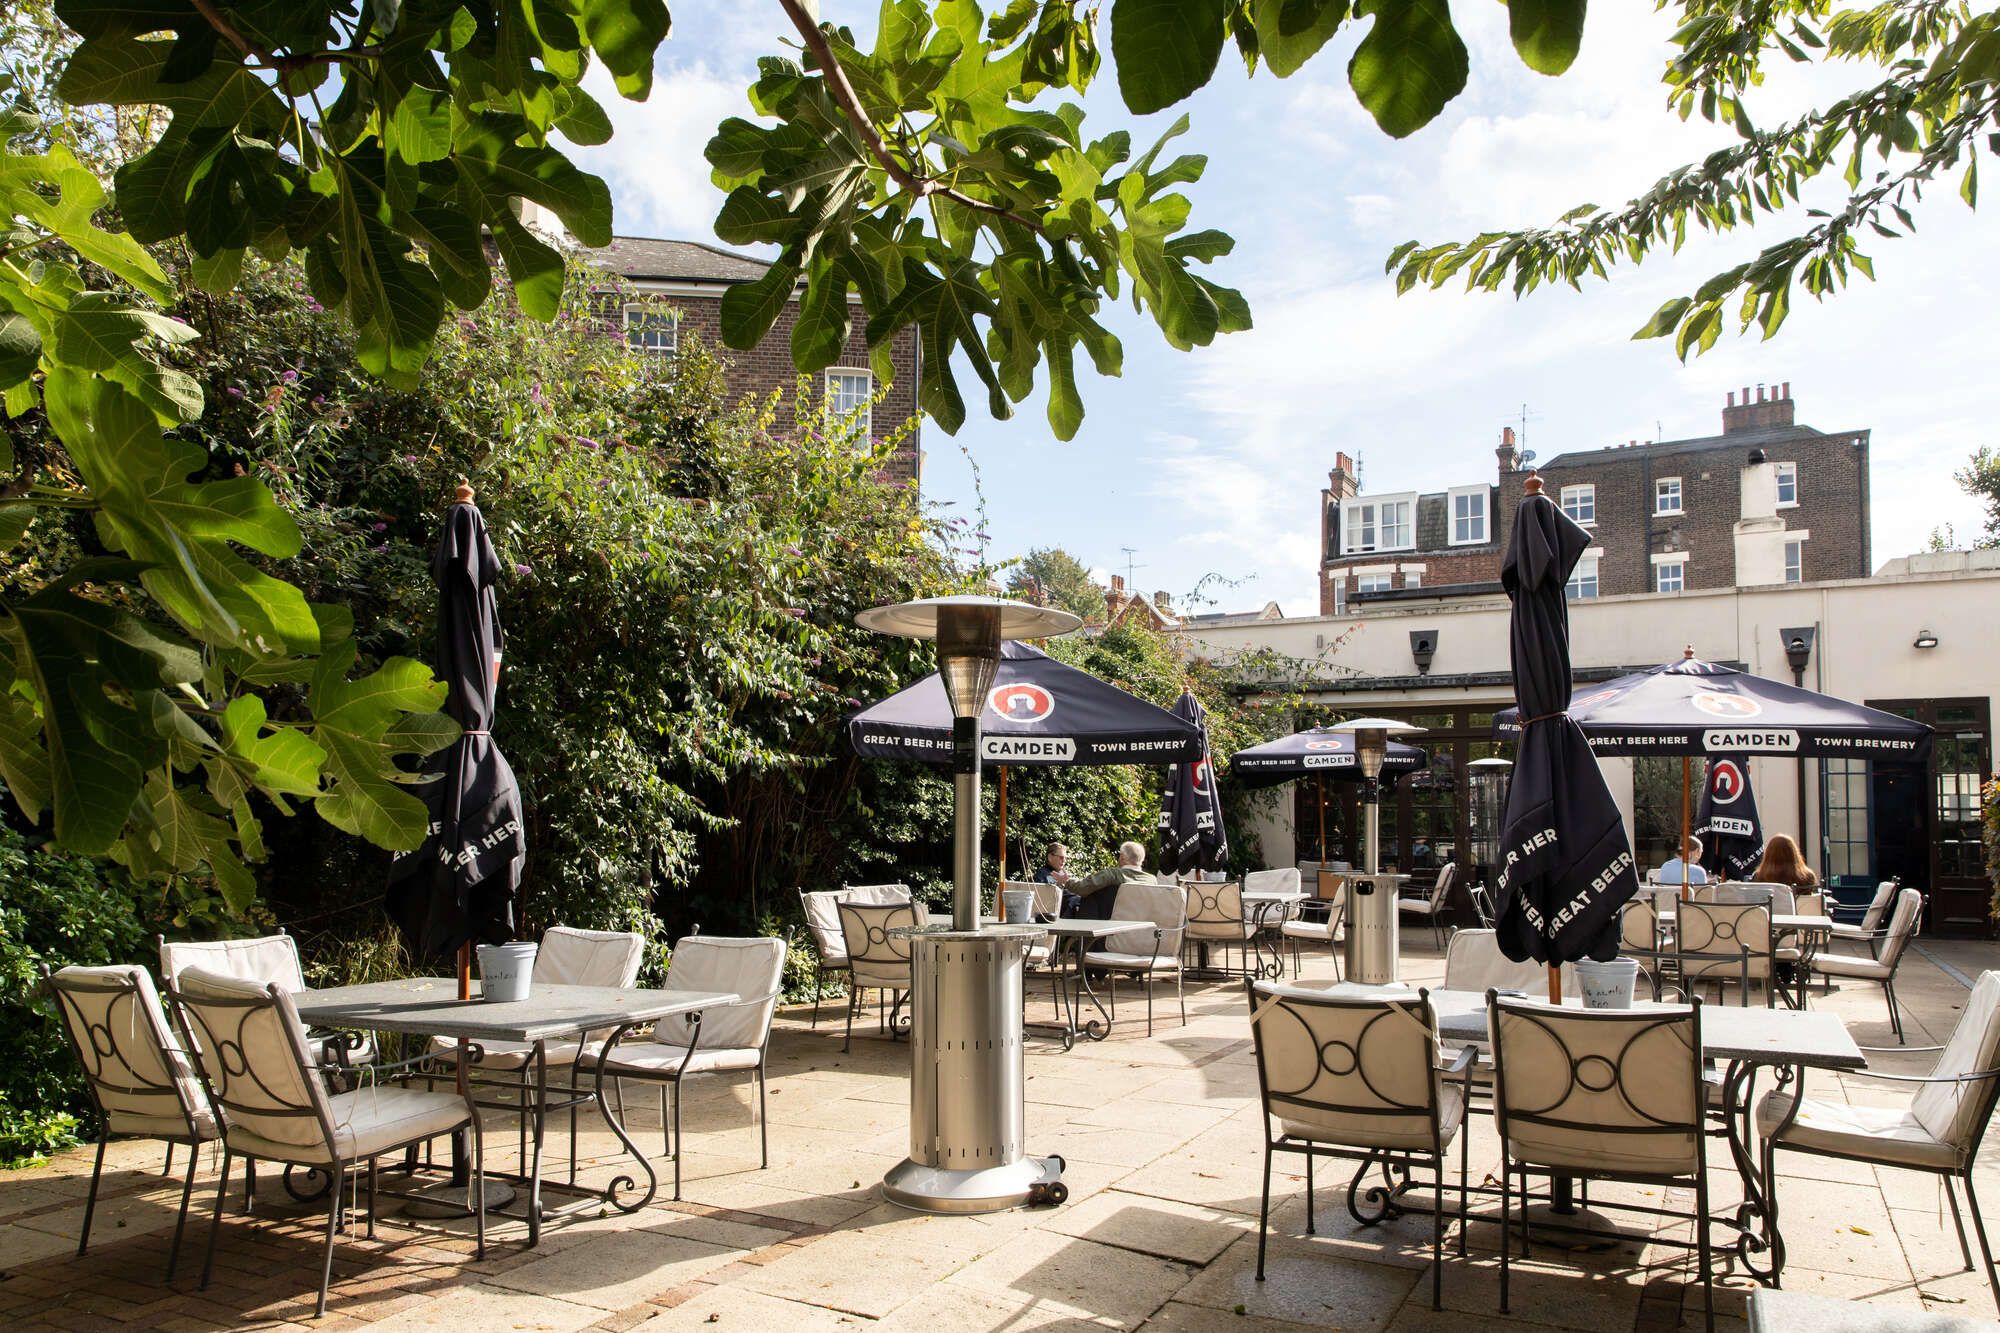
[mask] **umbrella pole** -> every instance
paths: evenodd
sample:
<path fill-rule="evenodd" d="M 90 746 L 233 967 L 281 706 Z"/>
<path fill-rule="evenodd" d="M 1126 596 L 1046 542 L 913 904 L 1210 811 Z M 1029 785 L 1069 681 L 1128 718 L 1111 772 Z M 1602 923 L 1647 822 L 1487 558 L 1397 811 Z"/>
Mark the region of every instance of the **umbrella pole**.
<path fill-rule="evenodd" d="M 1318 858 L 1323 864 L 1326 858 L 1324 807 L 1324 774 L 1316 774 L 1316 808 L 1318 820 Z"/>
<path fill-rule="evenodd" d="M 1552 964 L 1547 967 L 1548 995 L 1549 1004 L 1558 1005 L 1562 1003 L 1562 991 L 1559 965 Z"/>
<path fill-rule="evenodd" d="M 1690 805 L 1691 757 L 1683 755 L 1683 778 L 1680 858 L 1683 866 L 1682 874 L 1681 899 L 1686 901 L 1691 899 L 1691 875 L 1688 865 L 1688 856 L 1690 849 Z"/>
<path fill-rule="evenodd" d="M 1007 803 L 1008 769 L 1002 765 L 998 770 L 997 820 L 999 841 L 997 864 L 998 869 L 996 895 L 999 900 L 996 916 L 1004 922 L 1004 895 L 1008 854 L 1007 841 Z"/>

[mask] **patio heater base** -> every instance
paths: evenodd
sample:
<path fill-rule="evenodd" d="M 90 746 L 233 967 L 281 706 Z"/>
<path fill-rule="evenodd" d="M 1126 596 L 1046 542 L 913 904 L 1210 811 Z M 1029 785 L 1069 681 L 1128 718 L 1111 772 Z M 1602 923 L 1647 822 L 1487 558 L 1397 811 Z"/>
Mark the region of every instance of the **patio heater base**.
<path fill-rule="evenodd" d="M 886 1201 L 914 1211 L 936 1214 L 974 1214 L 1002 1211 L 1028 1204 L 1060 1204 L 1067 1199 L 1067 1189 L 1061 1182 L 1062 1158 L 1053 1156 L 1045 1158 L 1025 1157 L 1005 1166 L 963 1170 L 932 1167 L 907 1159 L 886 1174 L 881 1188 Z"/>
<path fill-rule="evenodd" d="M 908 941 L 911 960 L 911 1128 L 909 1157 L 883 1177 L 883 1198 L 906 1208 L 931 1213 L 987 1213 L 1034 1203 L 1058 1204 L 1066 1200 L 1061 1157 L 1037 1158 L 1024 1153 L 1023 961 L 1028 947 L 1042 933 L 1031 926 L 997 925 L 969 930 L 928 927 L 891 931 L 891 937 Z"/>

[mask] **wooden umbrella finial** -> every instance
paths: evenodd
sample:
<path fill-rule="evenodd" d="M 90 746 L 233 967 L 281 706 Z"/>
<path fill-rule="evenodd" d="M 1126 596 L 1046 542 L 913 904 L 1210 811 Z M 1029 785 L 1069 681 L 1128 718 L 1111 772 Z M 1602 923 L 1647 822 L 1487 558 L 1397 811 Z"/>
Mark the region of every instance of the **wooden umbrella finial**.
<path fill-rule="evenodd" d="M 1544 485 L 1536 470 L 1530 468 L 1524 482 L 1524 495 L 1533 496 L 1543 494 L 1544 490 Z"/>
<path fill-rule="evenodd" d="M 474 490 L 466 480 L 461 479 L 455 487 L 453 503 L 458 504 L 471 504 L 475 494 Z"/>
<path fill-rule="evenodd" d="M 1694 660 L 1695 656 L 1695 651 L 1690 643 L 1685 645 L 1683 654 L 1684 660 Z"/>

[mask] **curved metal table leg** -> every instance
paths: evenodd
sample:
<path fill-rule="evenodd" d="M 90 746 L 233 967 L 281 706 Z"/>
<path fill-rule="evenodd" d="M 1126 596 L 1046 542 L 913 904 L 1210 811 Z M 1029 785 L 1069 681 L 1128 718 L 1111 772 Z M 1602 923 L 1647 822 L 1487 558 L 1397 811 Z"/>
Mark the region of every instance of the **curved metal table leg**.
<path fill-rule="evenodd" d="M 1723 1085 L 1725 1126 L 1731 1154 L 1743 1183 L 1745 1198 L 1737 1210 L 1735 1222 L 1739 1232 L 1735 1249 L 1746 1270 L 1758 1281 L 1777 1287 L 1785 1260 L 1785 1248 L 1779 1225 L 1774 1152 L 1766 1145 L 1761 1165 L 1750 1141 L 1756 1064 L 1737 1060 L 1728 1067 Z M 1804 1069 L 1782 1064 L 1774 1069 L 1777 1090 L 1791 1090 L 1791 1109 L 1769 1138 L 1780 1136 L 1797 1115 L 1803 1094 Z"/>
<path fill-rule="evenodd" d="M 621 1201 L 618 1196 L 621 1190 L 637 1189 L 636 1180 L 631 1175 L 621 1175 L 607 1184 L 603 1193 L 606 1202 L 624 1213 L 633 1213 L 649 1204 L 658 1192 L 658 1177 L 649 1160 L 627 1132 L 619 1117 L 612 1113 L 606 1094 L 605 1066 L 620 1039 L 639 1024 L 630 1022 L 616 1029 L 601 1049 L 595 1073 L 594 1096 L 599 1113 L 629 1155 L 636 1161 L 647 1177 L 644 1193 L 630 1202 Z"/>
<path fill-rule="evenodd" d="M 1075 944 L 1076 985 L 1081 996 L 1088 999 L 1101 1017 L 1086 1019 L 1079 1028 L 1072 1015 L 1072 1028 L 1080 1035 L 1094 1042 L 1102 1041 L 1108 1036 L 1112 1021 L 1110 1013 L 1090 983 L 1089 970 L 1084 963 L 1087 947 L 1085 936 L 1076 936 Z"/>

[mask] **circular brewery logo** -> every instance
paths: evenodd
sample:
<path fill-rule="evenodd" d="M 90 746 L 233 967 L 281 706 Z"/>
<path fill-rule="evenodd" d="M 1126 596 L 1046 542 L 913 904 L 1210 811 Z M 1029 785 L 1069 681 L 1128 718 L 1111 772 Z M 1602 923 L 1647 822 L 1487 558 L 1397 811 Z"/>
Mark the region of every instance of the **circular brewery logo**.
<path fill-rule="evenodd" d="M 1712 762 L 1710 778 L 1710 789 L 1712 802 L 1717 805 L 1733 804 L 1743 793 L 1747 784 L 1745 776 L 1740 766 L 1733 760 L 1723 759 Z"/>
<path fill-rule="evenodd" d="M 1055 701 L 1050 691 L 1038 685 L 1024 682 L 1017 682 L 995 687 L 989 692 L 988 709 L 1003 720 L 1021 723 L 1036 723 L 1046 721 L 1053 713 Z"/>
<path fill-rule="evenodd" d="M 1691 696 L 1691 702 L 1697 709 L 1715 717 L 1729 719 L 1745 719 L 1759 716 L 1762 711 L 1761 704 L 1754 699 L 1741 695 L 1720 693 L 1709 691 L 1698 691 Z"/>
<path fill-rule="evenodd" d="M 1345 740 L 1337 738 L 1308 739 L 1305 743 L 1305 749 L 1315 751 L 1339 751 L 1347 748 Z"/>
<path fill-rule="evenodd" d="M 1208 790 L 1211 774 L 1209 759 L 1205 756 L 1191 766 L 1191 779 L 1193 791 L 1198 795 L 1205 794 Z"/>
<path fill-rule="evenodd" d="M 1573 697 L 1567 710 L 1573 715 L 1587 711 L 1592 706 L 1600 702 L 1614 697 L 1622 692 L 1615 690 L 1601 690 L 1588 694 Z"/>

